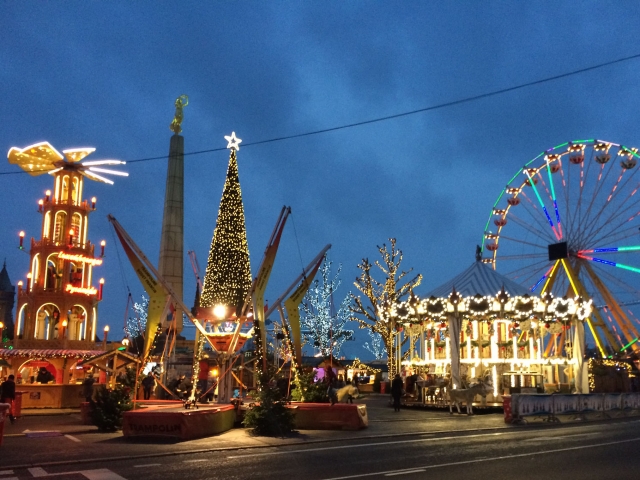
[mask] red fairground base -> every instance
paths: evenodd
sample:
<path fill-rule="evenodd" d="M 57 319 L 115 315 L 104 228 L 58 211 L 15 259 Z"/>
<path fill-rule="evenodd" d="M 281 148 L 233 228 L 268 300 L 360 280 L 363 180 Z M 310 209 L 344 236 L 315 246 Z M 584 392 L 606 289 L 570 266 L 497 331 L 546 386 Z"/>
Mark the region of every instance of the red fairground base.
<path fill-rule="evenodd" d="M 368 419 L 366 405 L 350 404 L 308 403 L 292 403 L 289 408 L 293 409 L 295 413 L 295 428 L 303 430 L 358 430 L 368 427 Z"/>
<path fill-rule="evenodd" d="M 233 427 L 236 416 L 234 405 L 202 406 L 198 409 L 185 410 L 183 406 L 168 405 L 151 405 L 147 407 L 125 412 L 123 422 L 123 433 L 125 437 L 141 436 L 146 437 L 170 437 L 182 440 L 187 440 L 215 435 L 227 431 Z"/>

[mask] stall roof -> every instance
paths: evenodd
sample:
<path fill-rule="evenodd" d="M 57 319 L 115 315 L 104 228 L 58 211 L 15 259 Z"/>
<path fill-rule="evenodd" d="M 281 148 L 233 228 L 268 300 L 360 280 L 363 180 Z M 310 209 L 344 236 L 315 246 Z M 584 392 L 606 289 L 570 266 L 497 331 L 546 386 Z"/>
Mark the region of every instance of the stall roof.
<path fill-rule="evenodd" d="M 494 296 L 500 292 L 503 287 L 508 294 L 512 296 L 522 296 L 532 293 L 526 288 L 499 273 L 480 261 L 475 261 L 470 267 L 455 277 L 426 294 L 427 298 L 432 296 L 438 298 L 447 297 L 454 289 L 464 297 L 479 295 L 486 296 Z"/>
<path fill-rule="evenodd" d="M 0 349 L 0 358 L 30 357 L 33 358 L 58 358 L 62 357 L 71 358 L 89 358 L 104 353 L 103 351 L 97 350 L 83 350 L 61 349 Z"/>
<path fill-rule="evenodd" d="M 97 362 L 111 360 L 114 356 L 118 356 L 120 360 L 126 363 L 138 363 L 141 361 L 138 356 L 129 353 L 125 351 L 121 351 L 116 349 L 105 352 L 97 352 L 97 354 L 85 360 L 83 364 L 96 364 Z"/>

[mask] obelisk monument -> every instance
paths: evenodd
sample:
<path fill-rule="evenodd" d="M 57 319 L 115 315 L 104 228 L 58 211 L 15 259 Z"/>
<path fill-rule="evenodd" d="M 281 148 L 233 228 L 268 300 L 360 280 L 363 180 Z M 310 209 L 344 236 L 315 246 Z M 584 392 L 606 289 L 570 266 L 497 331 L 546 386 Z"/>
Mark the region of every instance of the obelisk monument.
<path fill-rule="evenodd" d="M 169 152 L 163 217 L 158 270 L 160 274 L 171 286 L 174 292 L 182 298 L 183 292 L 184 226 L 184 138 L 179 134 L 182 132 L 181 123 L 183 119 L 183 109 L 188 103 L 188 95 L 181 95 L 175 102 L 175 116 L 169 128 L 175 133 L 171 136 Z M 176 315 L 176 330 L 179 334 L 183 330 L 182 311 L 174 308 Z M 164 329 L 170 328 L 173 318 L 169 311 L 166 319 L 162 319 Z"/>

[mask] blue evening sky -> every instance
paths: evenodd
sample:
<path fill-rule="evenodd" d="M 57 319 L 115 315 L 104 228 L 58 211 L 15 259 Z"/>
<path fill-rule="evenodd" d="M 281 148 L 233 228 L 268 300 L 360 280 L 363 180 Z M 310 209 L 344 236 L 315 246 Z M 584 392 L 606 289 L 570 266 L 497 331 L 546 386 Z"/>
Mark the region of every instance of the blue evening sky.
<path fill-rule="evenodd" d="M 186 152 L 226 147 L 224 136 L 234 131 L 247 143 L 323 129 L 422 108 L 520 84 L 640 53 L 637 34 L 640 17 L 639 2 L 558 2 L 306 1 L 132 2 L 4 2 L 0 22 L 0 83 L 3 93 L 0 151 L 47 140 L 59 150 L 89 145 L 98 149 L 89 159 L 113 158 L 129 160 L 167 155 L 175 98 L 189 94 L 183 125 Z M 341 297 L 349 292 L 361 258 L 377 259 L 376 246 L 395 236 L 404 254 L 404 266 L 424 275 L 422 294 L 469 266 L 496 197 L 521 166 L 544 149 L 573 139 L 598 138 L 640 147 L 638 59 L 471 103 L 332 132 L 241 148 L 238 155 L 252 265 L 254 274 L 282 204 L 293 209 L 266 297 L 273 301 L 302 269 L 326 243 L 331 243 L 330 259 L 343 265 Z M 122 328 L 128 285 L 137 300 L 143 290 L 122 254 L 122 270 L 106 214 L 114 214 L 149 257 L 157 262 L 165 185 L 166 159 L 128 164 L 129 178 L 117 178 L 114 186 L 88 182 L 84 195 L 98 197 L 98 209 L 90 220 L 90 240 L 107 240 L 107 258 L 95 275 L 106 279 L 105 298 L 100 307 L 100 325 L 110 324 L 113 333 Z M 224 150 L 185 158 L 185 250 L 196 250 L 203 274 L 230 154 Z M 36 202 L 52 184 L 50 176 L 0 175 L 3 207 L 0 249 L 14 284 L 26 274 L 29 257 L 16 249 L 20 229 L 39 239 L 40 221 Z M 196 288 L 189 262 L 185 257 L 185 301 L 190 305 Z M 357 341 L 345 344 L 345 355 L 366 357 L 359 345 L 369 336 L 356 329 Z M 5 161 L 0 173 L 19 171 Z"/>

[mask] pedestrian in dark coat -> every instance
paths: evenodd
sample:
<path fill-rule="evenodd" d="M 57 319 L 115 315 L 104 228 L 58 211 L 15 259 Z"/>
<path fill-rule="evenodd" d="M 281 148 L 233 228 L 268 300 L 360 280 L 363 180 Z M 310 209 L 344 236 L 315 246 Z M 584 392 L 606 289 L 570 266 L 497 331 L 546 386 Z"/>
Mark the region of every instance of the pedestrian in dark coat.
<path fill-rule="evenodd" d="M 10 405 L 9 414 L 9 418 L 12 424 L 15 420 L 13 413 L 13 403 L 15 400 L 15 379 L 14 375 L 9 375 L 7 380 L 3 382 L 0 386 L 0 403 L 6 403 Z"/>
<path fill-rule="evenodd" d="M 399 412 L 400 410 L 400 399 L 402 395 L 403 391 L 403 382 L 399 374 L 396 374 L 391 384 L 391 394 L 393 398 L 394 404 L 394 411 Z"/>
<path fill-rule="evenodd" d="M 149 372 L 147 376 L 141 381 L 143 388 L 144 400 L 149 400 L 153 390 L 156 385 L 156 381 L 154 376 L 152 372 Z"/>
<path fill-rule="evenodd" d="M 86 402 L 91 402 L 93 395 L 93 386 L 95 382 L 95 379 L 92 373 L 89 373 L 84 380 L 82 384 L 83 388 L 83 394 Z"/>

